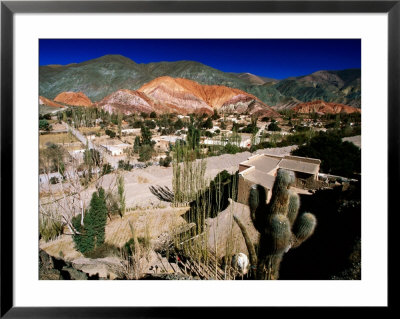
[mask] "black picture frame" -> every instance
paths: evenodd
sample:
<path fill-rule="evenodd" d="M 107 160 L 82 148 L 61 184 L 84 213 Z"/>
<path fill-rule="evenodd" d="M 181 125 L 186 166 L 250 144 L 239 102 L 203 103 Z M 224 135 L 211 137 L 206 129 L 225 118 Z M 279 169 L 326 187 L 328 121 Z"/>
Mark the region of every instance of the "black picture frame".
<path fill-rule="evenodd" d="M 395 226 L 389 213 L 398 211 L 393 201 L 398 196 L 395 192 L 399 179 L 399 160 L 400 126 L 398 126 L 400 102 L 400 0 L 395 1 L 78 1 L 1 1 L 1 8 L 1 177 L 1 275 L 0 279 L 1 291 L 1 318 L 86 318 L 153 318 L 164 317 L 168 318 L 187 317 L 200 314 L 207 315 L 203 309 L 181 308 L 148 308 L 78 307 L 59 308 L 41 307 L 34 308 L 14 307 L 13 300 L 13 220 L 11 212 L 13 212 L 13 72 L 13 18 L 15 13 L 124 13 L 129 12 L 150 13 L 207 13 L 238 12 L 255 13 L 259 12 L 272 13 L 388 13 L 388 19 L 388 173 L 388 233 L 388 248 L 392 247 L 390 237 L 393 233 L 390 228 Z M 229 314 L 226 309 L 218 308 L 207 312 L 220 316 Z M 306 315 L 307 308 L 293 308 L 287 309 L 297 315 Z M 246 308 L 234 309 L 235 315 L 248 314 L 250 310 Z M 390 310 L 392 295 L 389 295 L 388 306 L 379 309 Z M 337 309 L 331 309 L 332 313 L 336 313 Z M 347 312 L 354 312 L 347 308 Z M 388 253 L 389 264 L 391 259 Z"/>

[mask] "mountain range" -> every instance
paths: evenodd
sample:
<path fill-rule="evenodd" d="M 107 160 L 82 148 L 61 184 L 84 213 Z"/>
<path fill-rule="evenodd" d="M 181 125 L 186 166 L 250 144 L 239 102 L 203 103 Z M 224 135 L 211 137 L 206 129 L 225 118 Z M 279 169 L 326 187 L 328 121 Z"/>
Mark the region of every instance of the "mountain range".
<path fill-rule="evenodd" d="M 280 80 L 263 77 L 248 73 L 234 73 L 224 72 L 195 61 L 159 62 L 144 64 L 139 64 L 121 55 L 107 55 L 102 57 L 80 63 L 74 63 L 66 65 L 48 65 L 39 67 L 39 94 L 47 98 L 53 99 L 62 92 L 83 92 L 92 102 L 99 102 L 106 97 L 119 90 L 137 91 L 146 84 L 156 79 L 165 77 L 185 79 L 194 81 L 201 85 L 222 86 L 240 90 L 257 99 L 253 100 L 273 107 L 277 109 L 291 108 L 300 103 L 321 100 L 328 102 L 338 103 L 357 107 L 361 107 L 361 69 L 350 69 L 339 71 L 319 71 L 308 75 Z"/>
<path fill-rule="evenodd" d="M 58 94 L 54 101 L 68 105 L 79 106 L 95 106 L 103 109 L 111 113 L 116 113 L 120 112 L 127 115 L 140 112 L 173 113 L 185 114 L 196 113 L 202 114 L 206 113 L 210 115 L 216 110 L 242 113 L 246 112 L 252 115 L 275 117 L 280 116 L 277 112 L 254 96 L 238 89 L 217 85 L 203 85 L 191 80 L 180 78 L 175 78 L 164 76 L 155 79 L 145 84 L 137 90 L 120 89 L 110 94 L 98 102 L 92 103 L 88 97 L 82 92 L 65 92 Z M 47 100 L 40 96 L 40 104 Z"/>

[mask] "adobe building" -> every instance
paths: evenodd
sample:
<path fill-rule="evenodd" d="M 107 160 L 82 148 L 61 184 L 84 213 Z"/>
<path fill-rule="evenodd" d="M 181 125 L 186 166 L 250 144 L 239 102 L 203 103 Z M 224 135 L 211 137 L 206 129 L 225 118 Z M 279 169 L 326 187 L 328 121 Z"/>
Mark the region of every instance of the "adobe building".
<path fill-rule="evenodd" d="M 308 158 L 296 156 L 279 156 L 262 154 L 258 154 L 239 164 L 238 198 L 238 202 L 247 205 L 251 186 L 257 184 L 263 186 L 266 191 L 267 198 L 267 202 L 269 202 L 271 195 L 271 191 L 279 168 L 285 169 L 293 172 L 295 177 L 295 187 L 303 188 L 307 189 L 312 188 L 318 185 L 318 175 L 321 161 L 318 159 Z"/>

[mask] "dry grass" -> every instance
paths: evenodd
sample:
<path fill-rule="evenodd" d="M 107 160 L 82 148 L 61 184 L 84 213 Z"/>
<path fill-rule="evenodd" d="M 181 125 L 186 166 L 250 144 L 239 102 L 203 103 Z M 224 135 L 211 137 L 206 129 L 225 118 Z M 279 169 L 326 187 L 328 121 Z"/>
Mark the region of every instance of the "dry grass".
<path fill-rule="evenodd" d="M 97 126 L 95 127 L 81 127 L 78 129 L 81 133 L 90 135 L 91 134 L 95 134 L 101 131 L 102 131 L 100 127 L 101 126 Z"/>
<path fill-rule="evenodd" d="M 55 144 L 58 143 L 65 144 L 63 143 L 68 143 L 79 142 L 72 134 L 66 133 L 60 133 L 56 134 L 48 134 L 40 135 L 39 138 L 39 144 L 40 148 L 42 148 L 46 147 L 46 144 L 50 142 Z"/>
<path fill-rule="evenodd" d="M 108 222 L 106 226 L 106 234 L 105 243 L 121 248 L 128 240 L 132 238 L 132 232 L 129 224 L 130 222 L 137 232 L 136 234 L 138 238 L 142 237 L 151 241 L 155 239 L 162 233 L 171 231 L 177 227 L 186 223 L 181 216 L 187 209 L 187 208 L 176 208 L 156 209 L 144 211 L 137 211 L 127 214 L 122 218 L 117 217 Z M 59 258 L 61 255 L 65 260 L 70 261 L 83 256 L 82 254 L 75 249 L 73 240 L 71 235 L 62 235 L 56 239 L 48 242 L 40 241 L 40 248 L 44 250 L 49 254 Z"/>
<path fill-rule="evenodd" d="M 71 261 L 77 258 L 83 257 L 83 255 L 74 248 L 74 243 L 71 235 L 61 235 L 58 239 L 45 243 L 44 241 L 40 241 L 40 248 L 46 251 L 50 255 L 59 258 L 61 257 L 67 261 Z"/>
<path fill-rule="evenodd" d="M 146 184 L 150 183 L 149 179 L 146 178 L 141 176 L 138 176 L 137 180 L 139 184 Z"/>
<path fill-rule="evenodd" d="M 161 209 L 135 212 L 126 214 L 122 219 L 118 218 L 111 221 L 109 223 L 106 227 L 106 242 L 121 248 L 132 236 L 131 229 L 129 224 L 130 222 L 137 232 L 137 237 L 150 237 L 150 239 L 156 239 L 161 233 L 169 231 L 174 228 L 185 223 L 184 219 L 180 216 L 182 213 L 182 209 L 173 209 L 170 208 L 166 209 Z"/>

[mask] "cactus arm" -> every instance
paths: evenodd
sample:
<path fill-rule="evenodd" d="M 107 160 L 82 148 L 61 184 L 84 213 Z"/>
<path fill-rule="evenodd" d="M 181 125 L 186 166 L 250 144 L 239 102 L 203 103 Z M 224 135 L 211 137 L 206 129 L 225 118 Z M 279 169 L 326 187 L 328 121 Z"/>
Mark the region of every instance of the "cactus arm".
<path fill-rule="evenodd" d="M 266 205 L 267 195 L 265 190 L 263 186 L 258 184 L 253 184 L 250 190 L 249 201 L 248 199 L 251 216 L 252 221 L 254 226 L 258 232 L 262 232 L 265 227 L 266 221 Z"/>
<path fill-rule="evenodd" d="M 292 238 L 292 234 L 290 229 L 290 225 L 289 221 L 287 217 L 283 215 L 273 215 L 270 220 L 268 224 L 268 228 L 266 230 L 266 234 L 268 241 L 269 245 L 267 247 L 267 251 L 272 254 L 282 254 L 287 251 L 289 246 L 290 246 L 290 242 Z"/>
<path fill-rule="evenodd" d="M 249 199 L 249 205 L 251 214 L 251 218 L 253 222 L 253 224 L 256 224 L 257 223 L 256 218 L 256 211 L 259 206 L 259 193 L 258 188 L 256 184 L 253 184 L 250 190 Z"/>
<path fill-rule="evenodd" d="M 240 229 L 245 240 L 246 245 L 249 253 L 251 266 L 251 271 L 254 279 L 255 277 L 256 279 L 256 270 L 255 268 L 257 264 L 257 257 L 255 249 L 253 243 L 252 243 L 245 226 L 244 225 L 234 214 L 233 216 L 234 220 L 237 224 Z"/>
<path fill-rule="evenodd" d="M 314 215 L 310 213 L 304 213 L 297 219 L 294 225 L 293 230 L 293 234 L 295 238 L 294 243 L 292 246 L 293 248 L 297 247 L 311 236 L 314 232 L 316 225 L 316 219 Z"/>
<path fill-rule="evenodd" d="M 292 191 L 290 191 L 288 209 L 287 216 L 289 220 L 291 226 L 293 226 L 296 219 L 297 218 L 300 205 L 300 199 L 298 194 Z"/>

